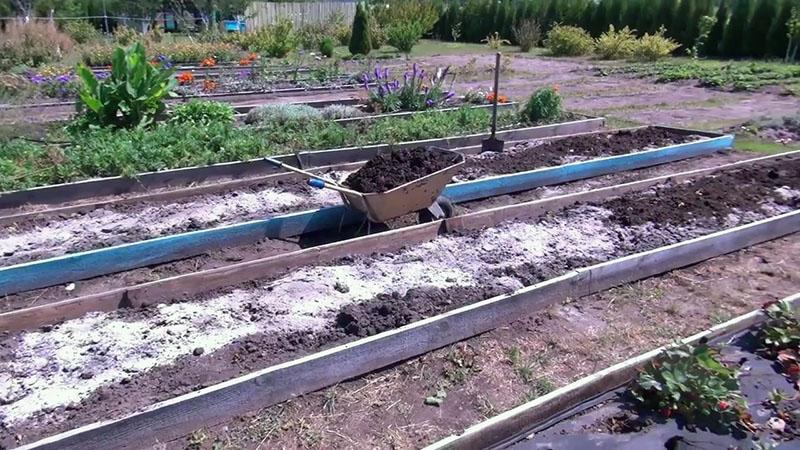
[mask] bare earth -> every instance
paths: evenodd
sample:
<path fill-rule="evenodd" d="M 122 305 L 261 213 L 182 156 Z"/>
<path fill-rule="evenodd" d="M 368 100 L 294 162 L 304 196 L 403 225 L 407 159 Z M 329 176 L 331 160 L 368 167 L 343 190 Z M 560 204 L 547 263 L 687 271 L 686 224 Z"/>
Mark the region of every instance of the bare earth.
<path fill-rule="evenodd" d="M 213 448 L 217 449 L 262 448 L 419 448 L 605 367 L 760 307 L 763 302 L 784 297 L 800 290 L 800 273 L 792 269 L 800 263 L 800 235 L 796 234 L 670 273 L 562 304 L 483 335 L 416 358 L 406 363 L 265 409 L 251 416 L 240 417 L 218 428 L 198 430 L 183 441 L 168 443 L 167 448 Z M 447 394 L 439 407 L 424 405 L 424 400 L 440 391 Z"/>

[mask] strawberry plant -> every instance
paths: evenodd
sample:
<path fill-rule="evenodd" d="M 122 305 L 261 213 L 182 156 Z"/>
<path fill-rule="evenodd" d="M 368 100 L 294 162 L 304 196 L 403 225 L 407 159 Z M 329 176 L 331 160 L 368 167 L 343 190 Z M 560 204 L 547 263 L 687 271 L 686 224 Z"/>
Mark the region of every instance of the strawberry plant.
<path fill-rule="evenodd" d="M 800 322 L 791 306 L 786 301 L 767 303 L 763 309 L 768 319 L 759 332 L 759 340 L 766 350 L 770 352 L 775 352 L 786 349 L 797 349 L 800 344 Z"/>
<path fill-rule="evenodd" d="M 682 418 L 687 424 L 700 425 L 726 430 L 739 422 L 740 415 L 746 412 L 746 406 L 739 390 L 738 375 L 737 371 L 727 367 L 718 360 L 718 353 L 705 343 L 695 346 L 685 345 L 667 349 L 659 359 L 648 367 L 640 374 L 633 392 L 634 397 L 646 407 L 658 412 L 665 417 L 677 416 Z"/>
<path fill-rule="evenodd" d="M 114 58 L 110 76 L 102 80 L 98 79 L 91 69 L 79 63 L 77 73 L 82 82 L 77 103 L 78 111 L 83 114 L 82 122 L 94 127 L 139 128 L 151 125 L 157 116 L 165 110 L 164 98 L 170 95 L 176 84 L 173 74 L 174 70 L 161 65 L 149 64 L 144 47 L 138 42 L 127 49 L 117 48 L 114 53 Z"/>

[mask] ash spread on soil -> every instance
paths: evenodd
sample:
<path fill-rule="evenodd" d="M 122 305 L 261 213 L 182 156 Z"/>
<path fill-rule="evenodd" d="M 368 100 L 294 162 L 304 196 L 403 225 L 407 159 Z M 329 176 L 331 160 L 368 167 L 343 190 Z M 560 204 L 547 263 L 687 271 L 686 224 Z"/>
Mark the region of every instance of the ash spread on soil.
<path fill-rule="evenodd" d="M 626 130 L 608 134 L 595 134 L 571 137 L 545 142 L 519 145 L 502 153 L 484 153 L 476 157 L 468 158 L 467 163 L 458 176 L 462 179 L 475 179 L 483 176 L 513 173 L 574 162 L 590 158 L 619 155 L 693 141 L 699 137 L 676 133 L 665 129 L 649 127 L 637 130 Z"/>
<path fill-rule="evenodd" d="M 377 155 L 366 163 L 363 167 L 346 179 L 345 184 L 354 190 L 365 193 L 375 193 L 384 192 L 436 172 L 454 164 L 454 156 L 447 154 L 429 151 L 422 147 L 411 149 L 403 149 Z"/>
<path fill-rule="evenodd" d="M 328 264 L 299 268 L 282 278 L 257 282 L 183 303 L 146 309 L 102 313 L 65 323 L 44 331 L 11 335 L 1 343 L 9 349 L 0 376 L 12 388 L 10 401 L 0 407 L 5 430 L 0 431 L 0 441 L 25 430 L 25 441 L 102 418 L 114 417 L 126 412 L 304 354 L 380 332 L 556 276 L 573 269 L 704 235 L 730 225 L 732 215 L 741 223 L 789 211 L 797 200 L 800 177 L 793 177 L 774 190 L 755 190 L 765 195 L 745 202 L 724 201 L 722 208 L 713 210 L 691 201 L 674 222 L 655 221 L 627 226 L 617 217 L 626 210 L 626 202 L 636 202 L 653 192 L 634 194 L 599 205 L 581 205 L 545 215 L 534 222 L 514 222 L 463 235 L 450 235 L 394 253 L 347 258 Z M 731 197 L 753 188 L 775 170 L 789 170 L 788 174 L 797 174 L 800 158 L 783 158 L 775 163 L 759 165 L 762 175 L 742 180 L 735 170 L 717 175 L 741 180 L 741 189 L 725 191 Z M 662 194 L 688 200 L 693 190 L 664 186 Z M 88 380 L 72 369 L 76 362 L 92 371 Z M 69 397 L 48 396 L 46 391 L 70 393 Z M 197 345 L 205 347 L 201 357 L 192 354 Z M 126 336 L 126 329 L 140 330 L 133 339 Z M 100 353 L 87 351 L 101 343 L 104 347 Z M 82 383 L 94 385 L 94 391 L 80 388 Z"/>

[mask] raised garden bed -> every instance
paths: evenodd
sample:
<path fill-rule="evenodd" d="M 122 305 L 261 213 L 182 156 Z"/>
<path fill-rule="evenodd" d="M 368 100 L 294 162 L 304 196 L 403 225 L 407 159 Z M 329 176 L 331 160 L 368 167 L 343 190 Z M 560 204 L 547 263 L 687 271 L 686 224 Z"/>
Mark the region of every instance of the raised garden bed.
<path fill-rule="evenodd" d="M 157 207 L 150 204 L 122 205 L 120 210 L 103 211 L 66 220 L 52 219 L 41 226 L 30 220 L 14 225 L 20 232 L 6 238 L 5 261 L 16 264 L 35 258 L 44 258 L 98 247 L 79 247 L 85 245 L 104 246 L 175 232 L 207 228 L 222 220 L 230 221 L 251 219 L 275 209 L 277 199 L 269 200 L 276 190 L 276 183 L 262 185 L 260 193 L 240 195 L 235 192 L 200 197 L 196 200 L 175 204 L 167 203 Z M 290 237 L 293 229 L 301 230 L 294 234 L 303 234 L 361 221 L 360 216 L 341 207 L 269 219 L 263 219 L 201 232 L 166 237 L 96 252 L 59 257 L 37 263 L 0 269 L 1 290 L 6 294 L 153 264 L 195 255 L 218 248 L 258 242 L 265 237 Z M 639 163 L 626 163 L 621 155 L 614 165 L 603 159 L 581 163 L 574 162 L 578 157 L 588 158 L 605 155 L 592 148 L 588 155 L 571 154 L 572 165 L 543 169 L 523 164 L 517 166 L 521 173 L 448 186 L 444 193 L 458 203 L 528 189 L 546 184 L 550 180 L 568 181 L 616 171 L 666 162 L 724 149 L 729 142 L 722 138 L 705 138 L 686 131 L 642 128 L 609 134 L 582 135 L 560 139 L 543 145 L 569 147 L 571 142 L 585 143 L 589 136 L 601 144 L 616 136 L 620 146 L 626 138 L 630 145 L 642 145 L 634 140 L 652 133 L 672 137 L 657 144 L 702 140 L 685 148 L 680 146 L 645 151 L 639 154 L 649 156 Z M 85 239 L 75 240 L 74 233 L 70 233 L 69 248 L 53 238 L 49 223 L 77 230 L 84 230 Z M 294 204 L 310 205 L 290 192 L 309 193 L 307 187 L 278 179 L 279 189 L 294 199 Z M 468 156 L 469 162 L 461 173 L 471 173 L 474 160 L 486 169 L 486 155 Z M 148 216 L 161 216 L 158 225 L 145 228 L 140 224 L 150 222 Z M 253 197 L 262 196 L 261 205 L 253 205 Z M 627 148 L 626 152 L 635 155 L 643 149 Z M 335 202 L 336 197 L 326 196 L 326 201 Z"/>
<path fill-rule="evenodd" d="M 575 206 L 534 219 L 539 207 L 521 205 L 461 218 L 449 227 L 458 233 L 398 251 L 413 233 L 416 242 L 432 239 L 438 223 L 402 230 L 385 240 L 378 235 L 365 238 L 347 254 L 384 252 L 370 256 L 349 256 L 331 263 L 280 270 L 260 282 L 222 290 L 212 290 L 192 299 L 204 289 L 188 280 L 182 289 L 171 289 L 161 294 L 186 292 L 186 301 L 165 307 L 128 310 L 71 321 L 36 333 L 9 335 L 6 343 L 14 371 L 25 370 L 26 378 L 11 378 L 20 383 L 43 379 L 48 389 L 88 389 L 67 412 L 54 405 L 52 413 L 30 412 L 43 406 L 18 384 L 11 391 L 23 395 L 3 408 L 7 422 L 15 422 L 5 436 L 10 437 L 16 430 L 48 434 L 99 418 L 106 418 L 212 383 L 358 337 L 382 333 L 373 338 L 250 375 L 225 386 L 209 388 L 120 421 L 110 422 L 51 442 L 62 447 L 118 444 L 140 434 L 132 430 L 148 430 L 143 439 L 169 438 L 246 409 L 261 406 L 368 371 L 491 328 L 550 303 L 687 264 L 798 230 L 800 216 L 791 209 L 796 197 L 784 193 L 798 188 L 797 157 L 780 160 L 721 172 L 708 179 L 685 182 L 681 176 L 648 192 L 632 192 L 608 201 Z M 627 212 L 651 207 L 653 196 L 685 205 L 681 215 L 652 213 L 653 221 L 643 225 L 626 224 Z M 90 345 L 95 349 L 74 372 L 75 361 L 56 362 L 42 370 L 27 366 L 30 359 Z M 691 200 L 704 193 L 713 194 L 718 202 L 713 208 Z M 147 371 L 137 373 L 127 362 L 146 361 Z M 154 298 L 153 290 L 141 297 L 129 291 L 133 303 Z M 226 269 L 225 283 L 236 283 L 237 272 Z M 475 305 L 426 320 L 420 320 L 464 305 Z M 525 220 L 501 224 L 497 222 L 515 215 Z M 754 223 L 711 235 L 714 231 L 745 223 Z M 591 192 L 573 198 L 579 202 L 592 198 Z M 166 331 L 180 326 L 180 339 Z M 136 339 L 114 339 L 117 332 Z M 209 274 L 196 275 L 207 281 L 215 279 Z M 602 264 L 572 272 L 593 263 Z M 92 394 L 91 387 L 105 385 Z M 651 253 L 629 256 L 650 249 Z M 408 327 L 390 331 L 413 321 Z"/>
<path fill-rule="evenodd" d="M 736 426 L 731 430 L 722 430 L 719 424 L 705 423 L 691 424 L 664 412 L 650 411 L 629 394 L 641 368 L 648 367 L 664 356 L 662 348 L 646 353 L 584 378 L 560 389 L 468 429 L 460 435 L 447 438 L 430 446 L 428 450 L 471 447 L 528 448 L 543 445 L 554 448 L 616 447 L 624 445 L 634 448 L 680 448 L 697 442 L 708 448 L 749 448 L 755 441 L 767 445 L 789 445 L 797 439 L 797 425 L 791 411 L 796 409 L 796 385 L 781 363 L 763 351 L 760 334 L 768 326 L 767 317 L 761 309 L 736 318 L 681 341 L 682 345 L 702 345 L 706 341 L 720 353 L 720 361 L 739 372 L 738 381 L 746 405 L 747 427 Z M 794 309 L 800 300 L 800 293 L 781 300 Z M 782 392 L 785 396 L 772 395 L 777 391 Z"/>

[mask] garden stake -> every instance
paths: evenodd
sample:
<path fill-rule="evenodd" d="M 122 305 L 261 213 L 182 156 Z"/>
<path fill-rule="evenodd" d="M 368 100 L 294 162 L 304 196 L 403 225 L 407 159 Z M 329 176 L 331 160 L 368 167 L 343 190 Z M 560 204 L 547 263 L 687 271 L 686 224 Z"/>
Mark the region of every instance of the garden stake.
<path fill-rule="evenodd" d="M 501 52 L 496 52 L 496 60 L 494 76 L 494 90 L 492 112 L 491 135 L 490 137 L 482 142 L 482 151 L 501 152 L 503 151 L 504 141 L 500 140 L 496 138 L 497 116 L 499 80 L 501 57 Z"/>

